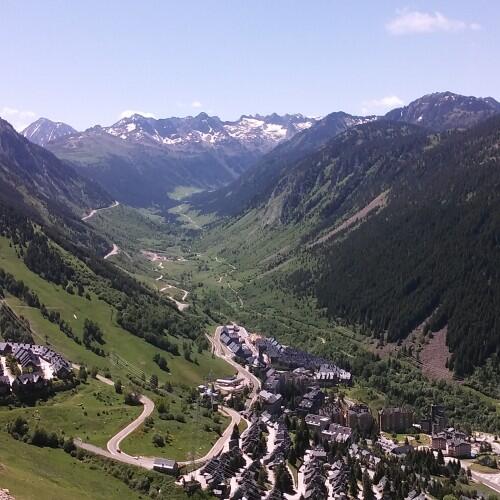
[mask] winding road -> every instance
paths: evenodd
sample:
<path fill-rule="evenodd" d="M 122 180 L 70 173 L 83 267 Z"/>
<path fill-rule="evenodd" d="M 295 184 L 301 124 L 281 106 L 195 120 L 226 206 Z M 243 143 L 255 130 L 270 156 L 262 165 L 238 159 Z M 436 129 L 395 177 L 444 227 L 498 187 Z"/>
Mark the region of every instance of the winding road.
<path fill-rule="evenodd" d="M 107 444 L 107 450 L 91 444 L 83 442 L 79 437 L 74 440 L 76 446 L 93 453 L 129 464 L 140 466 L 147 469 L 152 469 L 154 459 L 147 457 L 135 457 L 122 452 L 119 446 L 121 441 L 137 429 L 153 411 L 155 406 L 153 401 L 142 394 L 139 399 L 140 402 L 144 407 L 142 414 L 111 438 Z M 96 377 L 101 382 L 114 387 L 114 382 L 110 379 L 98 374 Z M 80 369 L 79 365 L 73 363 L 73 369 Z"/>
<path fill-rule="evenodd" d="M 232 354 L 222 342 L 221 343 L 220 337 L 223 327 L 223 326 L 217 327 L 213 337 L 207 335 L 208 340 L 211 342 L 213 349 L 213 353 L 218 357 L 222 359 L 235 368 L 239 375 L 248 381 L 248 385 L 251 387 L 250 398 L 247 402 L 247 408 L 251 407 L 256 400 L 261 387 L 261 381 L 244 367 L 234 361 Z"/>
<path fill-rule="evenodd" d="M 182 292 L 183 293 L 182 302 L 177 300 L 173 297 L 169 295 L 166 296 L 175 303 L 179 311 L 182 311 L 189 307 L 190 304 L 185 302 L 186 299 L 189 294 L 189 292 L 178 287 L 165 283 L 166 286 L 160 289 L 160 292 L 163 292 L 169 289 L 176 289 Z"/>
<path fill-rule="evenodd" d="M 107 450 L 83 441 L 79 438 L 74 440 L 76 446 L 92 453 L 111 459 L 149 469 L 153 469 L 154 457 L 132 456 L 125 453 L 120 449 L 120 443 L 143 424 L 146 418 L 152 414 L 155 406 L 153 401 L 142 394 L 139 399 L 144 408 L 141 414 L 134 420 L 110 439 L 107 444 Z M 221 326 L 216 329 L 214 336 L 207 336 L 213 346 L 213 353 L 235 368 L 240 375 L 247 380 L 251 388 L 250 398 L 247 402 L 247 407 L 251 406 L 257 398 L 261 383 L 259 379 L 233 360 L 231 354 L 219 339 L 223 327 Z M 222 406 L 218 409 L 220 413 L 232 419 L 220 437 L 212 447 L 209 452 L 202 457 L 192 460 L 177 462 L 181 465 L 199 464 L 207 461 L 221 453 L 230 439 L 234 425 L 238 425 L 242 419 L 240 413 L 230 408 Z M 97 379 L 108 385 L 114 385 L 114 381 L 97 374 Z M 74 369 L 80 369 L 79 365 L 73 364 Z"/>
<path fill-rule="evenodd" d="M 106 207 L 96 209 L 92 209 L 90 213 L 82 218 L 81 220 L 84 221 L 88 220 L 93 217 L 96 213 L 113 208 L 119 205 L 120 203 L 117 201 L 113 201 L 115 202 L 111 205 Z"/>
<path fill-rule="evenodd" d="M 90 213 L 87 215 L 81 218 L 82 221 L 86 221 L 93 217 L 96 214 L 101 211 L 107 210 L 111 209 L 120 205 L 120 203 L 119 202 L 115 200 L 111 206 L 105 207 L 97 209 L 92 209 Z M 111 257 L 118 254 L 120 252 L 120 248 L 114 243 L 113 242 L 111 251 L 104 256 L 105 261 L 106 260 Z"/>
<path fill-rule="evenodd" d="M 120 252 L 120 248 L 115 244 L 113 242 L 113 246 L 112 249 L 109 253 L 104 256 L 105 261 L 106 260 L 110 257 L 116 255 Z"/>
<path fill-rule="evenodd" d="M 122 456 L 123 454 L 120 449 L 120 445 L 121 441 L 136 430 L 145 420 L 145 419 L 151 415 L 155 407 L 154 402 L 142 394 L 139 399 L 139 400 L 144 407 L 142 412 L 140 416 L 119 432 L 108 441 L 107 446 L 108 451 L 113 455 L 120 453 Z M 141 458 L 137 459 L 141 461 Z"/>

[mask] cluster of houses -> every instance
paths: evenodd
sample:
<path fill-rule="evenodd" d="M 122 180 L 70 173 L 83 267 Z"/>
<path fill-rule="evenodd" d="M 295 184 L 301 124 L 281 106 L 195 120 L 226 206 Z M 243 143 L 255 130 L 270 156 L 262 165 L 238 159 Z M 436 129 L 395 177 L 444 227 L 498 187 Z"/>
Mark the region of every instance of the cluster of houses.
<path fill-rule="evenodd" d="M 350 439 L 354 430 L 362 434 L 367 435 L 372 431 L 374 424 L 374 420 L 368 406 L 359 404 L 349 406 L 337 401 L 322 406 L 317 413 L 306 415 L 305 420 L 307 426 L 311 432 L 316 433 L 324 440 L 330 442 L 345 442 Z"/>
<path fill-rule="evenodd" d="M 349 427 L 335 423 L 332 423 L 330 417 L 318 415 L 310 414 L 304 419 L 309 430 L 315 434 L 319 435 L 324 440 L 330 442 L 334 441 L 337 442 L 347 442 L 351 437 L 352 433 L 352 429 Z"/>
<path fill-rule="evenodd" d="M 249 466 L 245 468 L 240 476 L 236 479 L 237 485 L 236 491 L 231 497 L 231 499 L 240 500 L 260 500 L 268 494 L 263 487 L 255 480 L 260 468 L 260 463 L 257 461 L 252 461 Z"/>
<path fill-rule="evenodd" d="M 352 384 L 352 377 L 350 373 L 321 357 L 283 345 L 273 338 L 259 337 L 253 340 L 254 350 L 248 346 L 248 333 L 235 325 L 228 325 L 222 329 L 220 339 L 234 355 L 244 359 L 250 368 L 263 382 L 258 397 L 263 422 L 273 420 L 279 422 L 284 413 L 289 413 L 285 408 L 287 402 L 282 394 L 292 387 L 300 397 L 296 408 L 293 413 L 306 419 L 307 426 L 326 440 L 344 442 L 350 439 L 353 429 L 366 433 L 370 431 L 374 423 L 372 415 L 366 406 L 360 405 L 350 407 L 330 404 L 325 404 L 326 394 L 322 389 L 342 384 L 347 385 Z M 258 431 L 251 428 L 245 435 L 244 452 L 248 442 L 257 439 Z M 285 438 L 285 447 L 289 446 Z"/>
<path fill-rule="evenodd" d="M 292 441 L 288 425 L 299 425 L 295 418 L 302 419 L 309 432 L 309 448 L 302 458 L 295 487 L 300 497 L 306 499 L 325 498 L 348 499 L 350 472 L 349 457 L 357 460 L 364 469 L 374 472 L 381 459 L 369 446 L 357 444 L 359 436 L 369 437 L 379 431 L 385 433 L 403 433 L 421 430 L 432 435 L 432 450 L 440 450 L 455 458 L 470 456 L 470 445 L 465 434 L 446 428 L 447 421 L 444 406 L 432 405 L 429 416 L 416 425 L 412 410 L 399 407 L 388 407 L 379 411 L 376 419 L 367 405 L 355 403 L 342 396 L 338 397 L 327 388 L 353 382 L 350 373 L 317 356 L 284 346 L 275 339 L 248 334 L 245 329 L 232 325 L 223 328 L 220 339 L 235 356 L 263 382 L 256 405 L 242 413 L 249 425 L 239 438 L 232 439 L 225 451 L 205 464 L 198 475 L 200 482 L 219 498 L 282 500 L 284 496 L 276 488 L 275 475 L 286 464 L 292 448 Z M 383 434 L 378 440 L 383 450 L 395 457 L 406 455 L 414 449 L 408 442 L 398 445 Z M 214 385 L 221 395 L 246 382 L 237 375 L 231 378 L 218 380 Z M 384 477 L 373 486 L 378 498 L 383 495 L 388 479 Z M 264 467 L 270 478 L 267 491 L 257 479 Z M 347 459 L 328 454 L 334 447 L 347 453 Z M 423 500 L 424 496 L 419 492 L 411 492 L 408 498 L 412 500 Z M 200 386 L 200 393 L 213 397 L 209 387 Z"/>
<path fill-rule="evenodd" d="M 244 462 L 241 450 L 236 446 L 230 444 L 230 450 L 210 459 L 200 470 L 200 474 L 203 476 L 207 486 L 212 492 L 216 496 L 220 498 L 227 498 L 230 480 L 235 477 Z"/>
<path fill-rule="evenodd" d="M 447 429 L 432 435 L 431 448 L 436 451 L 439 450 L 450 457 L 459 458 L 469 458 L 471 455 L 471 443 L 467 439 L 467 435 L 464 433 L 453 428 Z"/>
<path fill-rule="evenodd" d="M 264 464 L 269 467 L 273 468 L 278 465 L 285 463 L 289 453 L 292 443 L 291 437 L 283 419 L 279 419 L 275 427 L 274 446 L 272 451 L 264 460 Z"/>
<path fill-rule="evenodd" d="M 259 361 L 264 361 L 265 366 L 273 366 L 276 370 L 289 371 L 293 371 L 299 368 L 297 375 L 305 377 L 309 379 L 309 383 L 314 382 L 318 385 L 327 387 L 340 384 L 349 385 L 352 383 L 352 374 L 349 372 L 333 364 L 325 358 L 288 346 L 281 345 L 275 338 L 260 337 L 255 342 L 258 353 Z"/>
<path fill-rule="evenodd" d="M 328 387 L 340 384 L 349 385 L 353 382 L 351 373 L 333 364 L 324 358 L 281 344 L 274 338 L 269 338 L 261 336 L 257 336 L 251 341 L 245 329 L 233 324 L 224 326 L 220 335 L 220 340 L 234 356 L 244 360 L 258 376 L 272 367 L 281 372 L 275 384 L 279 384 L 283 382 L 279 377 L 288 377 L 283 373 L 293 373 L 293 378 L 306 380 L 309 384 L 314 383 L 322 387 Z"/>
<path fill-rule="evenodd" d="M 234 356 L 245 360 L 250 363 L 255 363 L 255 355 L 245 341 L 244 336 L 245 331 L 236 325 L 227 325 L 223 327 L 220 336 L 220 340 Z"/>
<path fill-rule="evenodd" d="M 60 379 L 64 379 L 71 373 L 72 369 L 71 364 L 60 355 L 48 347 L 39 345 L 5 342 L 0 342 L 0 395 L 10 394 L 11 391 L 15 392 L 24 391 L 36 391 L 46 386 L 48 381 L 56 377 Z M 11 370 L 13 363 L 16 367 L 16 370 Z"/>
<path fill-rule="evenodd" d="M 328 498 L 328 493 L 326 483 L 327 482 L 326 471 L 324 464 L 326 457 L 326 453 L 321 450 L 313 450 L 310 454 L 310 459 L 304 463 L 302 474 L 303 474 L 304 491 L 305 489 L 304 497 L 305 499 Z"/>
<path fill-rule="evenodd" d="M 250 456 L 253 456 L 256 449 L 258 448 L 262 432 L 267 428 L 262 420 L 263 419 L 258 418 L 251 424 L 246 433 L 242 436 L 241 443 L 241 447 L 242 451 Z"/>

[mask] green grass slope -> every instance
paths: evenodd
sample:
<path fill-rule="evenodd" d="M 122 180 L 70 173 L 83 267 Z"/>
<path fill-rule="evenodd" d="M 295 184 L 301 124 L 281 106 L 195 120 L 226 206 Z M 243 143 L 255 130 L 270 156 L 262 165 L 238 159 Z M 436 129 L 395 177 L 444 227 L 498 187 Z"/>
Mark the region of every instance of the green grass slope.
<path fill-rule="evenodd" d="M 40 448 L 17 441 L 4 432 L 0 430 L 0 487 L 9 489 L 11 494 L 18 500 L 52 500 L 57 499 L 66 500 L 103 500 L 136 499 L 141 498 L 137 493 L 129 489 L 124 483 L 89 464 L 70 457 L 64 451 L 44 448 Z"/>
<path fill-rule="evenodd" d="M 162 353 L 167 359 L 171 372 L 167 374 L 159 369 L 152 359 L 158 349 L 120 327 L 116 322 L 116 310 L 108 304 L 98 299 L 94 293 L 91 294 L 92 300 L 68 293 L 59 286 L 46 281 L 29 270 L 21 259 L 17 257 L 14 250 L 5 238 L 0 238 L 0 267 L 26 283 L 37 293 L 41 300 L 49 309 L 58 311 L 63 319 L 71 325 L 75 333 L 81 335 L 85 319 L 90 318 L 98 323 L 104 333 L 105 345 L 106 350 L 124 359 L 133 371 L 142 371 L 148 377 L 155 373 L 162 383 L 168 381 L 174 384 L 184 384 L 192 386 L 200 383 L 211 373 L 220 376 L 228 374 L 228 367 L 222 360 L 214 359 L 208 351 L 197 354 L 198 364 L 188 362 L 181 356 L 174 356 L 168 353 Z M 125 366 L 113 364 L 110 357 L 103 358 L 77 344 L 60 332 L 59 328 L 45 319 L 38 309 L 28 307 L 13 297 L 8 297 L 7 302 L 16 312 L 29 320 L 35 333 L 37 342 L 43 345 L 47 343 L 74 363 L 83 363 L 90 367 L 95 366 L 102 370 L 109 369 L 114 377 L 126 377 L 129 371 Z"/>

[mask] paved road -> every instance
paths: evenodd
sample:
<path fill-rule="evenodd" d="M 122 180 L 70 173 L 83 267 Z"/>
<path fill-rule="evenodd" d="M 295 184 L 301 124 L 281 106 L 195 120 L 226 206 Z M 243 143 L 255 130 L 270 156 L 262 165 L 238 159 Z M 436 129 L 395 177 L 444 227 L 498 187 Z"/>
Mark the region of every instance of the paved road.
<path fill-rule="evenodd" d="M 139 466 L 148 469 L 152 469 L 154 457 L 133 457 L 120 450 L 120 442 L 137 429 L 154 410 L 154 403 L 144 395 L 139 400 L 145 406 L 141 415 L 110 439 L 107 444 L 107 450 L 84 442 L 79 439 L 75 439 L 75 443 L 78 447 L 99 455 L 126 463 Z M 258 395 L 260 387 L 260 380 L 240 365 L 231 359 L 231 354 L 220 341 L 220 334 L 223 327 L 217 327 L 214 337 L 208 337 L 213 347 L 215 355 L 223 359 L 234 367 L 242 377 L 248 380 L 251 386 L 250 401 L 249 405 L 253 404 Z M 223 414 L 230 417 L 231 421 L 221 436 L 206 455 L 194 460 L 179 462 L 180 465 L 199 464 L 207 461 L 221 453 L 231 437 L 233 426 L 239 424 L 242 418 L 239 412 L 227 407 L 220 407 L 219 411 Z M 114 385 L 113 381 L 97 374 L 98 380 L 109 385 Z M 73 365 L 77 370 L 79 365 Z"/>
<path fill-rule="evenodd" d="M 94 216 L 97 212 L 107 210 L 115 207 L 119 205 L 120 203 L 117 201 L 113 201 L 115 202 L 111 205 L 110 206 L 97 209 L 92 209 L 90 213 L 82 218 L 81 220 L 84 221 L 88 220 Z"/>
<path fill-rule="evenodd" d="M 118 254 L 120 250 L 120 249 L 114 242 L 112 245 L 112 249 L 109 253 L 104 256 L 104 259 L 107 260 L 108 258 Z"/>
<path fill-rule="evenodd" d="M 141 403 L 144 407 L 142 412 L 140 416 L 120 431 L 108 441 L 107 446 L 108 451 L 113 455 L 123 455 L 123 452 L 120 452 L 120 442 L 132 433 L 144 422 L 147 417 L 151 415 L 153 411 L 155 406 L 152 400 L 143 395 L 139 399 Z"/>
<path fill-rule="evenodd" d="M 500 494 L 500 481 L 498 478 L 499 474 L 484 474 L 478 473 L 472 470 L 471 473 L 473 478 L 476 482 L 481 483 L 487 486 Z M 497 481 L 493 481 L 495 480 L 487 476 L 496 476 Z"/>
<path fill-rule="evenodd" d="M 475 471 L 471 469 L 471 475 L 473 480 L 477 482 L 485 485 L 499 493 L 500 493 L 500 472 L 492 473 L 483 473 Z M 463 468 L 469 467 L 475 460 L 462 460 L 461 463 Z M 444 457 L 446 461 L 451 460 L 447 457 Z"/>
<path fill-rule="evenodd" d="M 471 469 L 471 475 L 473 480 L 479 483 L 481 483 L 487 486 L 496 492 L 500 493 L 500 472 L 496 473 L 482 473 L 475 471 Z M 466 468 L 471 466 L 470 465 L 475 461 L 470 459 L 462 459 L 461 462 L 462 467 Z M 455 459 L 451 457 L 444 457 L 446 463 Z"/>
<path fill-rule="evenodd" d="M 214 354 L 220 358 L 223 359 L 237 370 L 238 374 L 248 381 L 250 388 L 251 386 L 250 399 L 247 403 L 247 408 L 251 407 L 256 400 L 261 387 L 261 381 L 244 367 L 237 363 L 232 358 L 232 354 L 221 341 L 220 337 L 223 326 L 218 326 L 213 337 L 208 337 L 208 338 L 212 344 Z"/>
<path fill-rule="evenodd" d="M 82 441 L 78 438 L 73 441 L 77 447 L 85 450 L 97 455 L 124 463 L 141 467 L 149 470 L 153 469 L 153 458 L 143 457 L 133 457 L 129 455 L 123 453 L 113 454 L 108 451 L 101 448 Z"/>
<path fill-rule="evenodd" d="M 122 440 L 136 430 L 153 411 L 155 406 L 153 401 L 142 394 L 139 400 L 144 407 L 142 414 L 120 431 L 108 441 L 106 450 L 88 443 L 83 442 L 81 439 L 75 439 L 76 446 L 99 455 L 126 463 L 143 467 L 147 469 L 152 469 L 154 458 L 148 457 L 137 457 L 131 456 L 121 451 L 119 446 Z M 95 377 L 103 383 L 113 386 L 115 382 L 99 374 Z M 80 365 L 74 364 L 72 368 L 79 369 Z"/>
<path fill-rule="evenodd" d="M 218 455 L 224 448 L 226 444 L 229 440 L 231 436 L 234 425 L 238 425 L 241 419 L 240 414 L 236 411 L 230 408 L 226 407 L 220 407 L 219 411 L 224 415 L 231 417 L 231 422 L 230 422 L 221 436 L 211 449 L 205 456 L 195 459 L 195 460 L 179 462 L 179 465 L 199 464 L 205 462 Z"/>

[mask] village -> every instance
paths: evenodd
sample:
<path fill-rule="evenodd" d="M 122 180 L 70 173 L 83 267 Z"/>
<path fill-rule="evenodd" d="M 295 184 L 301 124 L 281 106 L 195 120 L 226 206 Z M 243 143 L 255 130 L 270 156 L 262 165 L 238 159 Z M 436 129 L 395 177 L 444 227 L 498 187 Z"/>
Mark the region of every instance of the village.
<path fill-rule="evenodd" d="M 63 379 L 67 378 L 72 372 L 72 365 L 59 354 L 46 346 L 8 342 L 0 342 L 0 396 L 6 396 L 12 392 L 18 394 L 33 394 L 42 389 L 54 378 Z"/>
<path fill-rule="evenodd" d="M 199 386 L 201 398 L 210 399 L 211 404 L 231 406 L 239 409 L 243 426 L 235 427 L 221 452 L 179 480 L 186 490 L 207 489 L 218 498 L 257 500 L 262 499 L 330 499 L 353 498 L 353 490 L 363 488 L 366 474 L 374 498 L 382 498 L 388 487 L 388 479 L 383 473 L 382 460 L 402 461 L 417 450 L 431 454 L 437 462 L 459 464 L 459 460 L 469 459 L 490 445 L 448 425 L 445 408 L 436 401 L 418 422 L 413 411 L 407 408 L 392 407 L 382 408 L 375 415 L 367 405 L 348 399 L 342 391 L 354 383 L 351 373 L 323 358 L 279 343 L 276 339 L 250 333 L 243 327 L 233 324 L 218 328 L 213 348 L 235 361 L 257 380 L 258 387 L 252 387 L 252 378 L 243 376 L 241 370 L 232 378 L 216 380 L 211 386 Z M 364 477 L 356 480 L 359 484 L 352 486 L 352 463 L 358 463 Z M 410 500 L 428 498 L 421 488 L 404 495 Z M 251 388 L 256 396 L 251 398 Z M 246 403 L 237 405 L 246 398 Z"/>
<path fill-rule="evenodd" d="M 177 477 L 177 483 L 190 494 L 202 489 L 221 499 L 261 500 L 344 499 L 356 497 L 356 492 L 368 489 L 375 498 L 386 498 L 391 492 L 391 479 L 388 464 L 404 467 L 415 461 L 417 452 L 459 475 L 470 459 L 487 450 L 496 457 L 499 451 L 498 443 L 475 437 L 449 426 L 445 407 L 437 401 L 422 413 L 418 420 L 411 408 L 385 407 L 376 412 L 363 402 L 350 399 L 347 395 L 354 382 L 351 372 L 322 357 L 282 344 L 274 338 L 248 332 L 244 327 L 232 324 L 217 328 L 215 335 L 209 337 L 213 353 L 233 366 L 236 372 L 233 376 L 216 379 L 198 386 L 199 404 L 230 416 L 232 421 L 206 456 L 179 463 L 166 457 L 132 457 L 122 452 L 117 444 L 116 452 L 110 451 L 113 459 L 142 466 Z M 0 395 L 36 395 L 54 381 L 67 379 L 73 370 L 71 364 L 50 348 L 37 345 L 0 342 Z M 404 498 L 410 500 L 428 498 L 424 485 L 404 492 Z M 488 481 L 468 467 L 466 480 Z M 88 450 L 101 454 L 106 452 L 91 446 Z"/>

